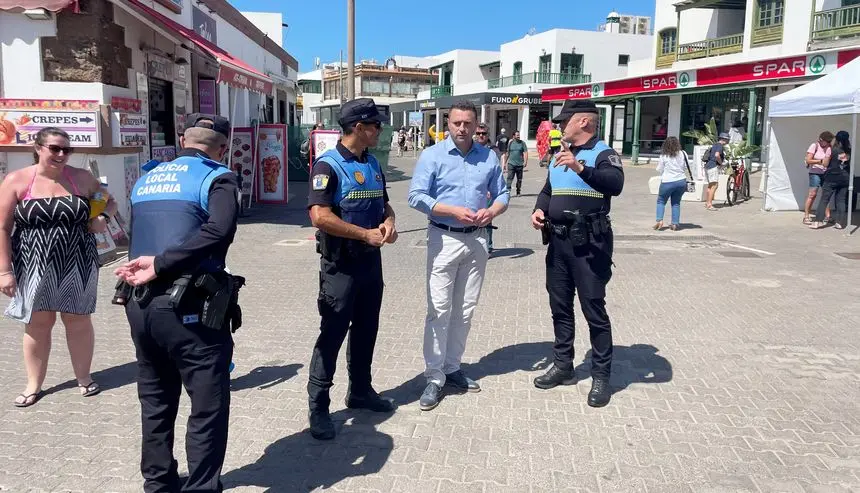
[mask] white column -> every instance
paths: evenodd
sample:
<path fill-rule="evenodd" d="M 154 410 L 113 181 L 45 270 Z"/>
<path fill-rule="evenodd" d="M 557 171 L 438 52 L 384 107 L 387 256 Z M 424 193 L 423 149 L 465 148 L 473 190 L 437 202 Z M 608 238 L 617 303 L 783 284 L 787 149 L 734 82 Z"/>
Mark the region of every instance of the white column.
<path fill-rule="evenodd" d="M 392 126 L 394 125 L 394 113 L 389 111 L 389 115 L 390 119 L 389 125 Z"/>
<path fill-rule="evenodd" d="M 273 123 L 279 123 L 279 108 L 277 90 L 276 86 L 273 84 L 272 94 L 273 100 Z M 289 115 L 288 103 L 286 110 Z M 288 125 L 292 125 L 292 122 L 288 122 Z"/>
<path fill-rule="evenodd" d="M 435 113 L 436 121 L 435 128 L 437 133 L 441 131 L 444 132 L 444 127 L 443 129 L 442 124 L 443 126 L 441 109 L 440 108 L 436 108 Z"/>
<path fill-rule="evenodd" d="M 403 112 L 403 126 L 408 127 L 409 123 L 408 114 L 409 112 L 405 110 Z"/>
<path fill-rule="evenodd" d="M 486 123 L 486 115 L 487 105 L 482 103 L 481 108 L 481 112 L 480 119 L 481 123 L 487 124 Z"/>
<path fill-rule="evenodd" d="M 529 106 L 524 106 L 519 110 L 520 118 L 520 123 L 519 128 L 520 134 L 520 139 L 524 141 L 528 140 L 528 133 L 529 111 Z"/>
<path fill-rule="evenodd" d="M 669 98 L 667 136 L 671 136 L 680 137 L 681 129 L 682 95 L 671 95 Z"/>

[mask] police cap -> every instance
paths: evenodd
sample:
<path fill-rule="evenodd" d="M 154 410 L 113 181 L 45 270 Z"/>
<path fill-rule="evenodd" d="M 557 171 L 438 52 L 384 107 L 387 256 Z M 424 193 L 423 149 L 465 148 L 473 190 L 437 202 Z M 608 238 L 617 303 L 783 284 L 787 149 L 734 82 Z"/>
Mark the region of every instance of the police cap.
<path fill-rule="evenodd" d="M 344 103 L 341 107 L 341 114 L 338 121 L 341 127 L 348 127 L 359 122 L 377 122 L 381 123 L 387 120 L 386 116 L 380 113 L 373 99 L 369 98 L 359 98 Z"/>
<path fill-rule="evenodd" d="M 229 139 L 231 127 L 228 119 L 220 116 L 198 113 L 187 114 L 184 131 L 193 128 L 204 128 L 212 130 L 223 135 Z"/>
<path fill-rule="evenodd" d="M 557 123 L 561 123 L 567 120 L 577 113 L 593 113 L 598 114 L 599 112 L 595 104 L 589 100 L 566 100 L 560 113 L 556 117 L 552 119 L 552 122 Z"/>

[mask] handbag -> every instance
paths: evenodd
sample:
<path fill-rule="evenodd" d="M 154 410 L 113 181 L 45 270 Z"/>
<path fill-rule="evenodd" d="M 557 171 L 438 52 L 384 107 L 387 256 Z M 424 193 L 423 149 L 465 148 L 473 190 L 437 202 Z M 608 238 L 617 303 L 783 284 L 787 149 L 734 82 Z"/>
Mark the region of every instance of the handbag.
<path fill-rule="evenodd" d="M 688 172 L 690 179 L 686 181 L 686 193 L 696 193 L 696 184 L 694 180 L 693 182 L 693 177 L 691 169 L 688 162 L 686 153 L 683 151 L 681 151 L 684 157 L 685 164 Z"/>

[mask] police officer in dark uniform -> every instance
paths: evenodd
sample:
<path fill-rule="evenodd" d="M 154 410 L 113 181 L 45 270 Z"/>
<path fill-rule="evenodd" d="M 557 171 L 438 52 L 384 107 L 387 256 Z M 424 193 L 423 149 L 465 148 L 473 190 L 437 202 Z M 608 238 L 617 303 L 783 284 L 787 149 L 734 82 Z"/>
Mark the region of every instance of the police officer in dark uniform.
<path fill-rule="evenodd" d="M 142 451 L 141 468 L 145 492 L 222 492 L 220 474 L 226 451 L 230 396 L 229 366 L 233 350 L 233 344 L 225 295 L 232 299 L 232 277 L 224 272 L 226 254 L 236 232 L 238 208 L 236 175 L 219 162 L 227 149 L 230 127 L 228 120 L 218 116 L 190 114 L 180 144 L 182 149 L 172 162 L 160 163 L 152 161 L 143 166 L 147 173 L 138 180 L 131 193 L 130 261 L 115 272 L 131 288 L 130 293 L 119 284 L 115 302 L 125 304 L 138 364 L 138 389 L 142 418 Z M 183 385 L 191 399 L 191 413 L 187 422 L 186 444 L 189 478 L 181 486 L 173 453 L 174 427 Z"/>
<path fill-rule="evenodd" d="M 314 438 L 324 440 L 335 438 L 335 429 L 329 413 L 329 390 L 332 386 L 338 353 L 348 332 L 347 358 L 349 378 L 346 406 L 350 408 L 363 408 L 378 412 L 391 412 L 395 407 L 393 402 L 378 395 L 371 385 L 371 365 L 378 329 L 383 289 L 383 279 L 380 246 L 397 240 L 394 211 L 388 203 L 385 181 L 380 165 L 367 149 L 376 146 L 384 118 L 371 98 L 359 98 L 343 104 L 339 121 L 343 135 L 336 147 L 323 154 L 313 163 L 308 206 L 313 225 L 318 228 L 318 248 L 321 258 L 318 306 L 321 317 L 320 333 L 313 350 L 308 384 L 310 432 Z"/>
<path fill-rule="evenodd" d="M 613 149 L 598 139 L 598 110 L 591 101 L 565 101 L 561 113 L 552 121 L 561 124 L 564 134 L 561 151 L 553 157 L 545 186 L 538 197 L 532 219 L 533 226 L 544 232 L 544 242 L 548 243 L 546 284 L 549 295 L 555 335 L 553 366 L 544 374 L 534 379 L 535 386 L 544 389 L 576 383 L 573 365 L 574 324 L 573 297 L 578 292 L 583 314 L 589 326 L 592 351 L 592 386 L 587 403 L 593 407 L 604 407 L 612 397 L 609 383 L 612 353 L 611 325 L 605 307 L 605 288 L 611 276 L 613 237 L 609 216 L 611 197 L 621 194 L 624 181 L 621 159 Z"/>

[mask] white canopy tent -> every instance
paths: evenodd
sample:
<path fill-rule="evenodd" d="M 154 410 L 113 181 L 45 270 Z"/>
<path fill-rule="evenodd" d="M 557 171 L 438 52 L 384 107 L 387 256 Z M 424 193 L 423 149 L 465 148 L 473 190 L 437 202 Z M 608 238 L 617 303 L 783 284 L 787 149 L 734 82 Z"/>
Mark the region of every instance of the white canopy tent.
<path fill-rule="evenodd" d="M 850 131 L 852 149 L 856 149 L 857 124 L 860 107 L 860 57 L 828 75 L 770 99 L 768 116 L 770 125 L 764 205 L 765 210 L 802 210 L 808 188 L 808 177 L 803 159 L 809 145 L 816 140 L 819 133 L 825 130 L 835 133 L 840 130 Z M 850 226 L 853 206 L 852 201 L 854 184 L 852 179 L 849 183 L 848 223 Z M 850 158 L 850 175 L 856 177 L 856 150 Z"/>

